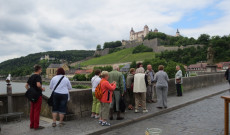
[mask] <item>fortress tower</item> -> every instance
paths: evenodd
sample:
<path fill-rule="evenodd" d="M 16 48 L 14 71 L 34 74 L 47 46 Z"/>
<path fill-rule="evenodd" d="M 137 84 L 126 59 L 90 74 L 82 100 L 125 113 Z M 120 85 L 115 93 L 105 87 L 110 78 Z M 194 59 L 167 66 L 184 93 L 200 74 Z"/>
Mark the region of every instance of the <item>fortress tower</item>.
<path fill-rule="evenodd" d="M 180 33 L 178 29 L 177 28 L 176 37 L 180 36 Z"/>
<path fill-rule="evenodd" d="M 144 37 L 149 33 L 149 28 L 146 24 L 144 27 L 144 30 L 142 31 L 136 32 L 132 29 L 134 28 L 131 28 L 130 35 L 130 41 L 135 41 L 133 40 L 139 41 L 143 41 Z"/>

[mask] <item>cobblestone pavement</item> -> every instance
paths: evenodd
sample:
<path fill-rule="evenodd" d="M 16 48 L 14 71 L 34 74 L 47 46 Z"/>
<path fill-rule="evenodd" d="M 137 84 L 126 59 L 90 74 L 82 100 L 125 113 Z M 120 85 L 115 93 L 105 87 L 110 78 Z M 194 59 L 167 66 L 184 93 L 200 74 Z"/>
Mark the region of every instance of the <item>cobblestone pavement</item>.
<path fill-rule="evenodd" d="M 114 135 L 119 134 L 127 135 L 132 134 L 142 135 L 147 127 L 157 127 L 163 129 L 163 135 L 200 135 L 194 133 L 204 133 L 201 135 L 211 135 L 221 133 L 223 125 L 223 102 L 220 98 L 219 99 L 220 95 L 214 97 L 206 99 L 197 103 L 188 106 L 178 110 L 157 116 L 147 120 L 122 128 L 116 130 L 109 133 Z M 110 128 L 108 127 L 103 127 L 99 125 L 97 120 L 88 117 L 86 118 L 78 119 L 76 120 L 68 121 L 64 127 L 60 127 L 52 128 L 51 125 L 52 121 L 40 120 L 41 125 L 47 127 L 43 130 L 35 131 L 29 128 L 29 120 L 25 119 L 20 122 L 15 121 L 15 122 L 2 123 L 2 131 L 0 135 L 64 135 L 83 135 L 95 132 Z M 128 110 L 125 114 L 125 119 L 121 121 L 116 121 L 118 120 L 111 121 L 111 125 L 118 125 L 124 122 L 130 121 L 153 114 L 158 113 L 172 109 L 174 107 L 183 106 L 192 101 L 220 92 L 229 88 L 229 84 L 225 83 L 208 87 L 196 89 L 191 91 L 185 92 L 182 97 L 177 97 L 174 95 L 170 95 L 168 98 L 168 110 L 162 110 L 156 109 L 156 104 L 147 104 L 147 107 L 150 113 L 134 113 L 134 111 L 130 111 Z M 225 93 L 224 95 L 229 93 Z"/>
<path fill-rule="evenodd" d="M 223 135 L 224 121 L 224 103 L 223 99 L 220 98 L 220 96 L 229 94 L 229 92 L 225 92 L 225 93 L 215 96 L 187 106 L 177 110 L 161 115 L 154 117 L 153 118 L 136 123 L 104 134 L 102 135 L 129 135 L 133 134 L 138 135 L 144 135 L 145 130 L 148 128 L 159 128 L 163 130 L 163 131 L 162 135 Z"/>

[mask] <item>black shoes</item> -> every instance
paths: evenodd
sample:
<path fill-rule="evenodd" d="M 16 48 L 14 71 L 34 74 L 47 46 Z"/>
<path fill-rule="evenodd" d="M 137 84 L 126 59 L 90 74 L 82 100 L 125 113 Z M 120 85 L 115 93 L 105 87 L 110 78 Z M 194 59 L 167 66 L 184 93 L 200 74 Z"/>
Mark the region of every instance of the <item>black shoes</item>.
<path fill-rule="evenodd" d="M 35 130 L 40 130 L 45 128 L 42 126 L 37 127 L 39 128 L 35 128 Z"/>

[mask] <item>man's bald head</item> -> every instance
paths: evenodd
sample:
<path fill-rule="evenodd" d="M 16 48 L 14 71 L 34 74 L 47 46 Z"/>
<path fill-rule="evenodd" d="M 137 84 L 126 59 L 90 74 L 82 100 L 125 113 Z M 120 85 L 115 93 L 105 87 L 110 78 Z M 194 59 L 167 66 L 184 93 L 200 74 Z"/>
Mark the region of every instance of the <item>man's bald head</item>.
<path fill-rule="evenodd" d="M 148 64 L 150 65 L 147 65 L 147 69 L 150 70 L 152 70 L 152 65 Z"/>

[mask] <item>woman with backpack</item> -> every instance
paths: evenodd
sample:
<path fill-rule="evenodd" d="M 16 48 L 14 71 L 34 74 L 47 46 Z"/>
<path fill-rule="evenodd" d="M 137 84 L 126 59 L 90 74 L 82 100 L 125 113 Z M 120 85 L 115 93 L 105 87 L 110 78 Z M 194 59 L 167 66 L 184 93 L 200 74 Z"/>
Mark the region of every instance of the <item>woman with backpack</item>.
<path fill-rule="evenodd" d="M 107 122 L 108 117 L 109 117 L 110 104 L 112 101 L 112 97 L 114 89 L 115 91 L 116 86 L 116 82 L 114 80 L 114 82 L 110 84 L 108 81 L 109 77 L 109 73 L 106 71 L 102 71 L 101 75 L 102 79 L 100 82 L 101 89 L 102 95 L 101 100 L 100 98 L 101 104 L 101 109 L 100 118 L 103 120 L 99 120 L 99 123 L 103 126 L 110 126 L 110 123 Z"/>
<path fill-rule="evenodd" d="M 50 89 L 53 90 L 53 104 L 52 111 L 53 121 L 52 126 L 55 127 L 56 127 L 56 120 L 58 113 L 59 115 L 60 120 L 59 122 L 59 126 L 63 126 L 64 125 L 63 120 L 67 110 L 67 102 L 69 99 L 69 90 L 73 89 L 72 88 L 71 84 L 68 78 L 64 76 L 65 74 L 65 72 L 63 68 L 58 68 L 57 73 L 57 75 L 53 77 L 50 83 Z"/>

